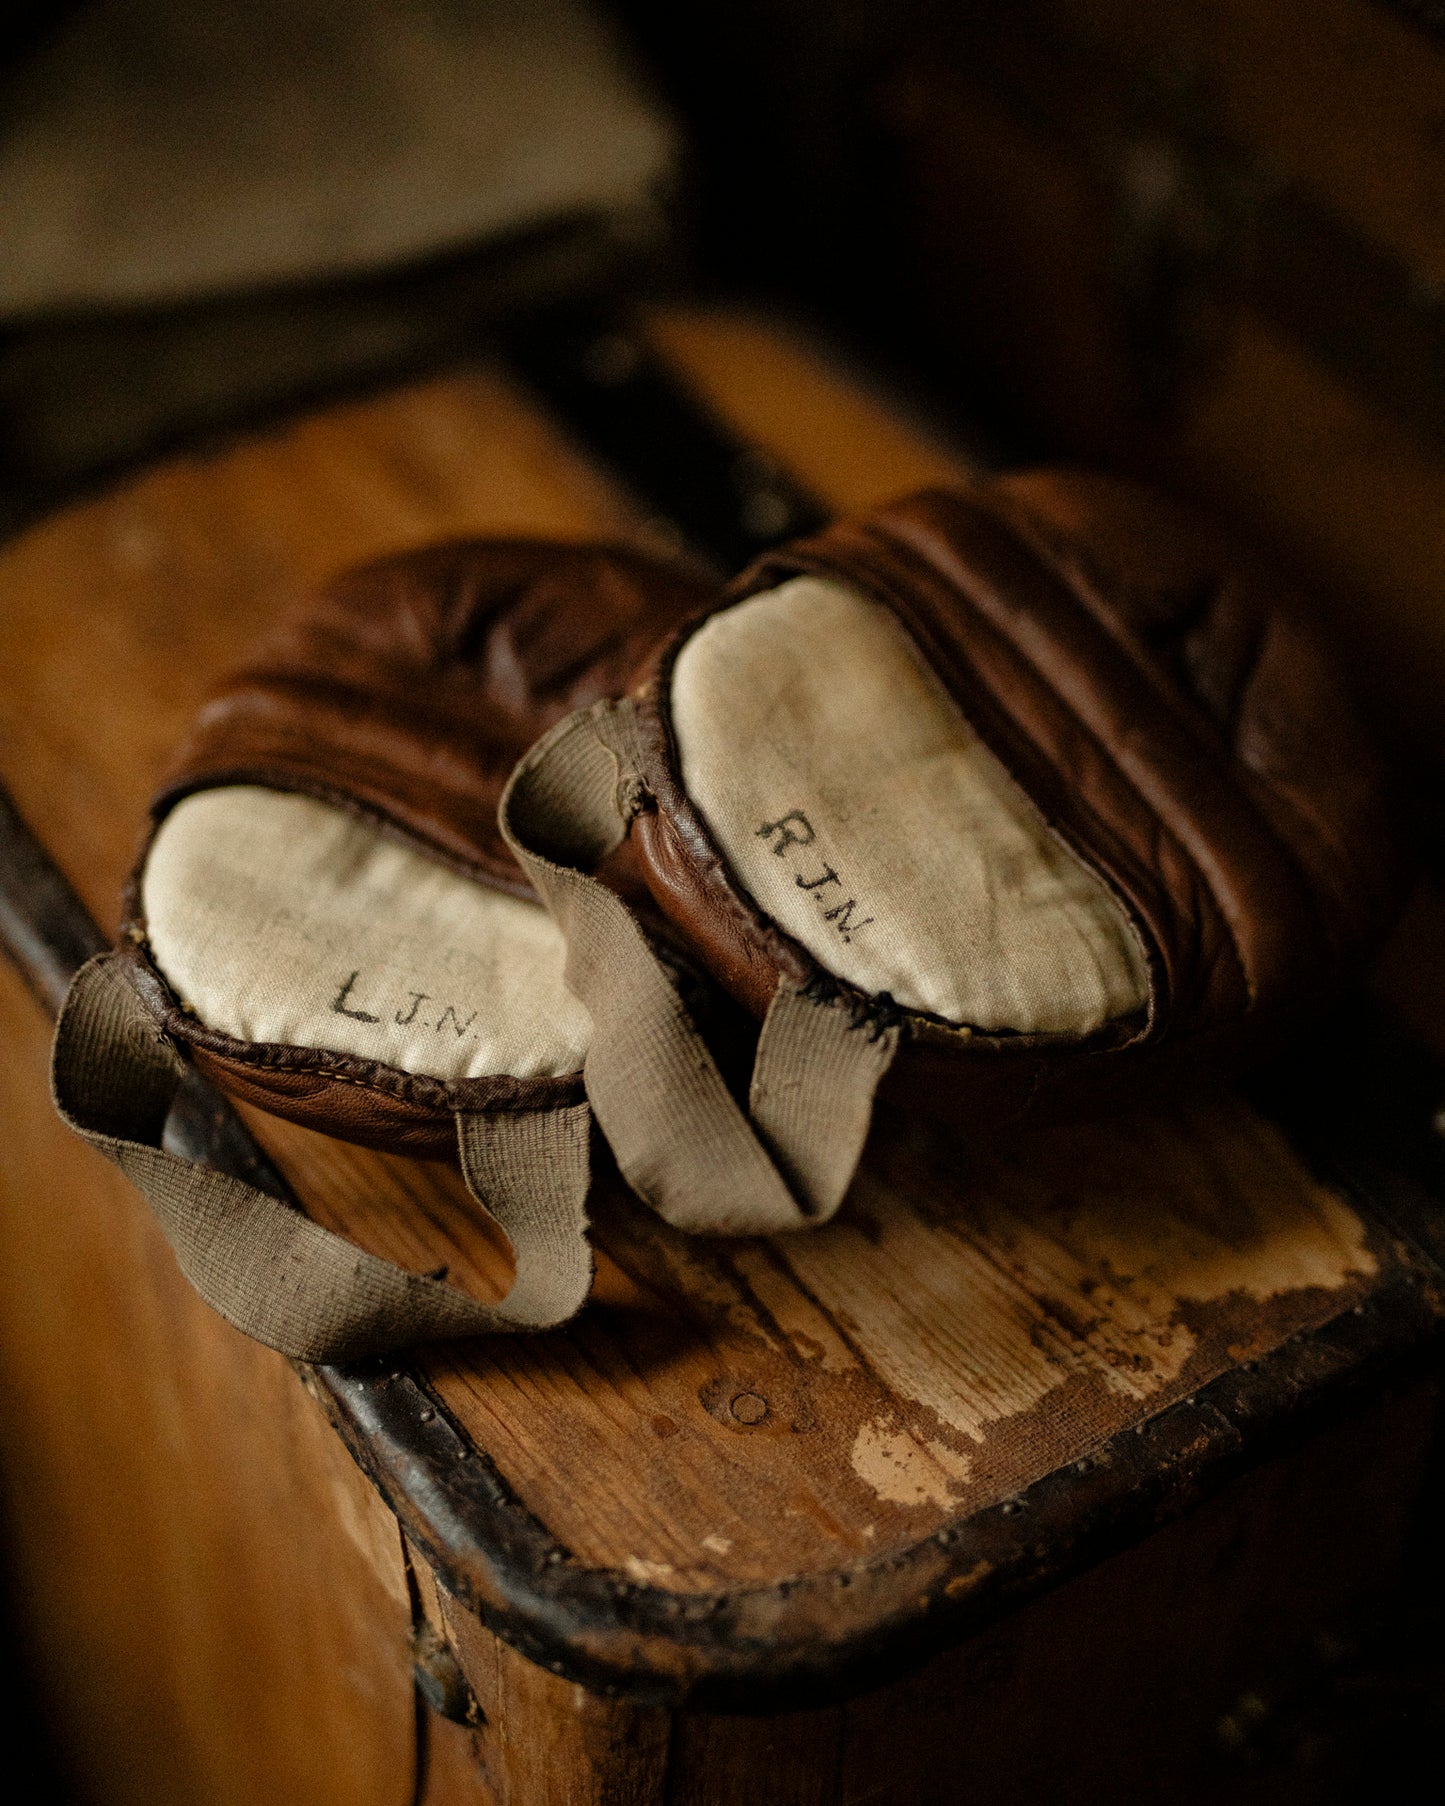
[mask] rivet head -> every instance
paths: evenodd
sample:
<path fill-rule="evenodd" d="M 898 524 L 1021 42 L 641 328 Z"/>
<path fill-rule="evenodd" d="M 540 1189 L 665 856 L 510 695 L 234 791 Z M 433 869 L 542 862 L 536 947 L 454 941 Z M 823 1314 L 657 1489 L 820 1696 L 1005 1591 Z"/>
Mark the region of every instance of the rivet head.
<path fill-rule="evenodd" d="M 750 1392 L 742 1392 L 735 1395 L 730 1402 L 730 1412 L 734 1419 L 742 1423 L 750 1425 L 760 1423 L 768 1413 L 767 1401 L 757 1394 Z"/>

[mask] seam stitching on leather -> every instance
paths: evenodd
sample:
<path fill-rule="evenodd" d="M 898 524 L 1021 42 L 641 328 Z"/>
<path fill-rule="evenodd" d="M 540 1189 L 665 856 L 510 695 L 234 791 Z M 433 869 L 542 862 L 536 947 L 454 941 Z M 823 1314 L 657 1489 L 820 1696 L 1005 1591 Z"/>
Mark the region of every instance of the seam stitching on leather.
<path fill-rule="evenodd" d="M 988 626 L 1000 634 L 1067 713 L 1079 732 L 1097 747 L 1152 821 L 1159 825 L 1188 862 L 1211 899 L 1224 926 L 1227 941 L 1247 999 L 1253 1002 L 1256 994 L 1244 957 L 1235 923 L 1211 879 L 1191 849 L 1162 817 L 1097 732 L 1084 721 L 1075 708 L 1048 680 L 1038 664 L 1021 642 L 985 616 Z M 1072 599 L 1074 593 L 1061 573 L 1001 516 L 990 510 L 987 517 L 1001 528 L 1017 547 L 1032 559 L 1047 578 L 1065 588 Z M 971 596 L 964 596 L 965 603 L 976 614 L 982 613 Z M 1098 626 L 1091 609 L 1088 617 Z"/>
<path fill-rule="evenodd" d="M 868 587 L 876 598 L 896 612 L 898 599 L 897 586 L 889 577 L 868 566 L 861 577 L 856 569 L 841 569 L 822 560 L 816 560 L 802 568 L 823 570 L 844 581 Z M 1026 656 L 1011 637 L 984 616 L 970 598 L 957 591 L 975 617 L 981 620 L 984 627 L 1007 644 L 1035 674 L 1050 693 L 1054 695 L 1053 688 L 1042 675 L 1033 661 Z M 900 535 L 889 547 L 895 554 L 917 563 L 931 579 L 937 580 L 940 573 Z M 1006 718 L 1012 730 L 1025 742 L 1034 745 L 1033 737 L 1017 721 L 1010 710 L 990 689 L 988 693 L 991 704 Z M 1101 837 L 1127 847 L 1100 817 L 1097 810 L 1074 792 L 1076 798 L 1095 826 Z M 1119 771 L 1116 763 L 1110 758 L 1109 763 L 1147 812 L 1151 820 L 1158 823 L 1159 819 L 1157 812 L 1151 808 L 1125 773 Z M 1097 735 L 1083 723 L 1061 697 L 1060 702 L 1075 722 L 1081 733 L 1093 744 L 1102 747 Z M 1225 925 L 1228 944 L 1241 974 L 1247 995 L 1249 987 L 1234 939 L 1232 927 L 1226 920 Z M 1028 793 L 1027 787 L 996 747 L 990 745 L 990 749 L 1017 783 Z M 1091 856 L 1066 839 L 1064 843 L 1091 871 L 1095 870 Z M 1132 906 L 1127 899 L 1119 898 L 1127 916 L 1133 916 Z M 917 637 L 909 621 L 905 619 L 900 623 L 913 639 Z M 1194 862 L 1187 849 L 1180 848 L 1192 867 Z M 1213 889 L 1206 882 L 1205 887 L 1213 899 Z M 1102 882 L 1108 883 L 1102 874 L 1095 872 Z M 979 731 L 978 723 L 973 721 L 974 731 Z M 855 547 L 852 554 L 855 558 L 859 555 Z M 1114 893 L 1113 885 L 1109 884 L 1110 892 Z M 921 648 L 927 658 L 927 648 Z M 1047 755 L 1040 753 L 1047 763 Z"/>
<path fill-rule="evenodd" d="M 1247 670 L 1235 687 L 1226 714 L 1227 728 L 1222 734 L 1234 761 L 1247 776 L 1247 784 L 1241 787 L 1257 820 L 1283 854 L 1298 884 L 1308 910 L 1326 943 L 1335 949 L 1335 938 L 1321 918 L 1316 898 L 1316 882 L 1300 850 L 1253 793 L 1254 784 L 1264 785 L 1238 753 L 1240 722 L 1268 642 L 1271 618 L 1266 617 L 1254 639 Z M 1026 503 L 1011 495 L 1008 500 L 1009 513 L 1016 512 L 1027 526 L 1027 537 L 1003 514 L 997 518 L 1042 561 L 1061 582 L 1073 589 L 1062 566 L 1057 541 Z M 1169 699 L 1157 672 L 1148 661 L 1136 657 L 1132 648 L 1090 607 L 1089 615 L 1130 658 L 1137 671 L 1166 703 Z M 1271 789 L 1300 827 L 1317 840 L 1300 811 L 1278 790 Z M 1211 614 L 1222 589 L 1222 578 L 1212 585 Z M 1198 744 L 1201 740 L 1198 725 L 1190 720 L 1187 730 Z M 1087 579 L 1099 588 L 1098 582 L 1088 573 L 1086 559 L 1079 560 Z M 1225 906 L 1210 886 L 1227 921 Z M 1246 973 L 1246 987 L 1254 994 Z"/>

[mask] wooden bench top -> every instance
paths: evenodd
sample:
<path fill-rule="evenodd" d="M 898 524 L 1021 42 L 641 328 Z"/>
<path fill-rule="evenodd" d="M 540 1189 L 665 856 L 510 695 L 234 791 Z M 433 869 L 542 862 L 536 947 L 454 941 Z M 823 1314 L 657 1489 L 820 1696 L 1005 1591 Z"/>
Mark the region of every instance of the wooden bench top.
<path fill-rule="evenodd" d="M 642 1699 L 764 1706 L 827 1693 L 960 1635 L 985 1613 L 1139 1535 L 1265 1447 L 1305 1407 L 1433 1338 L 1444 1306 L 1425 1202 L 1404 1178 L 1319 1168 L 1261 1108 L 1232 1093 L 1183 1092 L 1099 1121 L 1039 1129 L 985 1146 L 894 1118 L 880 1122 L 849 1203 L 826 1229 L 771 1241 L 701 1241 L 671 1231 L 604 1177 L 594 1207 L 600 1261 L 593 1304 L 565 1331 L 420 1352 L 413 1360 L 302 1375 L 447 1588 L 532 1658 L 589 1685 Z M 499 362 L 328 410 L 206 455 L 177 458 L 34 527 L 0 551 L 0 783 L 102 931 L 111 933 L 152 785 L 204 693 L 298 590 L 346 564 L 444 536 L 518 532 L 664 543 L 667 525 L 591 460 Z M 969 466 L 790 333 L 728 310 L 670 310 L 647 325 L 656 354 L 737 433 L 762 448 L 832 510 L 859 508 L 926 481 L 967 481 Z M 507 1254 L 449 1169 L 359 1150 L 248 1110 L 244 1121 L 310 1214 L 367 1247 L 490 1296 L 506 1287 Z M 14 943 L 29 909 L 19 828 L 0 848 Z"/>

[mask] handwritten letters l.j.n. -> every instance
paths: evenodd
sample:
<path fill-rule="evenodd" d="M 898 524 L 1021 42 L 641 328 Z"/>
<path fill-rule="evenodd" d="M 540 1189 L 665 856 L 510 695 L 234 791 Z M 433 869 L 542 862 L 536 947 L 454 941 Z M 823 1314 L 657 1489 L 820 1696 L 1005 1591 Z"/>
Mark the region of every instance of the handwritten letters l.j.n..
<path fill-rule="evenodd" d="M 455 1004 L 447 1004 L 435 1013 L 423 1010 L 422 1005 L 438 1002 L 427 993 L 413 991 L 408 993 L 403 1006 L 392 1010 L 390 1001 L 378 1006 L 399 1027 L 432 1028 L 438 1035 L 449 1028 L 460 1041 L 477 1020 L 478 1011 L 473 1010 L 464 1019 Z M 385 1018 L 371 1009 L 351 1007 L 362 973 L 357 969 L 351 973 L 340 986 L 330 1006 L 332 1012 L 363 1023 L 380 1024 Z"/>

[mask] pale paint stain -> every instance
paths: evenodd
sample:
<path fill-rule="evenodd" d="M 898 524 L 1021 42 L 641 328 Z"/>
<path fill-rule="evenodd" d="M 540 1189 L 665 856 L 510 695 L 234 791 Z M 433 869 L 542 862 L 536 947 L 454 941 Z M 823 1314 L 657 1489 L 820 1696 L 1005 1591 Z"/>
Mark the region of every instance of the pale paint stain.
<path fill-rule="evenodd" d="M 845 1327 L 854 1346 L 891 1391 L 935 1413 L 940 1422 L 980 1442 L 991 1424 L 1029 1409 L 1072 1377 L 1092 1375 L 1113 1392 L 1142 1401 L 1178 1377 L 1198 1343 L 1180 1308 L 1241 1295 L 1261 1303 L 1309 1288 L 1336 1290 L 1377 1270 L 1360 1220 L 1343 1201 L 1305 1173 L 1277 1130 L 1240 1102 L 1226 1099 L 1191 1106 L 1174 1115 L 1040 1134 L 1027 1163 L 997 1163 L 980 1176 L 971 1213 L 966 1186 L 955 1217 L 927 1220 L 906 1202 L 917 1188 L 861 1178 L 852 1199 L 870 1220 L 867 1233 L 846 1215 L 822 1230 L 777 1244 L 811 1295 Z M 858 1434 L 853 1467 L 883 1495 L 902 1504 L 948 1496 L 929 1456 L 904 1449 L 897 1432 L 873 1422 Z"/>
<path fill-rule="evenodd" d="M 664 1584 L 673 1577 L 675 1570 L 671 1564 L 644 1559 L 634 1554 L 630 1554 L 625 1558 L 624 1567 L 629 1577 L 641 1584 Z"/>
<path fill-rule="evenodd" d="M 724 1557 L 729 1554 L 733 1546 L 731 1539 L 715 1533 L 704 1537 L 701 1541 L 702 1548 L 720 1557 Z"/>
<path fill-rule="evenodd" d="M 940 1442 L 928 1440 L 894 1424 L 885 1415 L 861 1426 L 850 1453 L 853 1469 L 882 1499 L 904 1506 L 933 1505 L 946 1508 L 969 1475 L 969 1459 Z"/>

